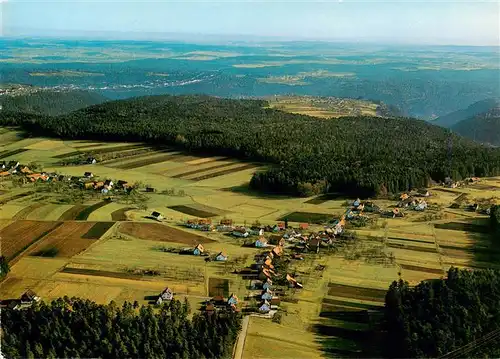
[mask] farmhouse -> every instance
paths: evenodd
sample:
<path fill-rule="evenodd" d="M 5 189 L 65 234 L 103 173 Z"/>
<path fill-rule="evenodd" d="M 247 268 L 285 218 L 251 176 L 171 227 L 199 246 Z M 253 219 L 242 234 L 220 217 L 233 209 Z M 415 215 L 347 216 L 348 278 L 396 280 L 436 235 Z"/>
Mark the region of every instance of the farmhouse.
<path fill-rule="evenodd" d="M 419 196 L 424 197 L 428 197 L 430 196 L 430 192 L 426 189 L 419 189 L 418 192 L 417 192 Z"/>
<path fill-rule="evenodd" d="M 157 220 L 160 221 L 164 219 L 164 218 L 162 214 L 156 211 L 154 211 L 151 213 L 151 217 L 152 217 Z"/>
<path fill-rule="evenodd" d="M 289 286 L 293 288 L 303 288 L 302 284 L 298 283 L 295 279 L 288 274 L 286 274 L 286 278 L 289 283 Z"/>
<path fill-rule="evenodd" d="M 37 296 L 35 292 L 31 290 L 27 290 L 21 297 L 21 304 L 25 305 L 29 304 L 30 305 L 41 300 L 41 298 Z"/>
<path fill-rule="evenodd" d="M 271 309 L 270 308 L 270 303 L 268 301 L 264 301 L 260 307 L 258 309 L 260 313 L 269 313 Z"/>
<path fill-rule="evenodd" d="M 231 219 L 221 219 L 220 221 L 220 225 L 225 226 L 232 226 L 233 224 L 233 220 Z"/>
<path fill-rule="evenodd" d="M 274 235 L 270 237 L 269 242 L 270 244 L 278 246 L 283 246 L 285 243 L 285 239 L 278 235 Z"/>
<path fill-rule="evenodd" d="M 156 189 L 152 187 L 146 187 L 145 190 L 147 192 L 152 193 L 156 192 Z"/>
<path fill-rule="evenodd" d="M 4 172 L 0 172 L 0 177 L 6 177 L 11 175 L 11 173 L 7 171 L 2 171 Z"/>
<path fill-rule="evenodd" d="M 267 279 L 262 286 L 263 290 L 272 290 L 272 280 L 268 278 Z"/>
<path fill-rule="evenodd" d="M 88 157 L 87 159 L 87 163 L 90 164 L 96 164 L 97 162 L 96 158 L 92 157 Z"/>
<path fill-rule="evenodd" d="M 204 250 L 204 248 L 202 244 L 199 244 L 194 248 L 193 253 L 195 255 L 199 255 L 203 254 Z"/>
<path fill-rule="evenodd" d="M 236 295 L 232 294 L 231 295 L 228 299 L 227 304 L 230 305 L 237 305 L 239 301 L 238 297 Z"/>
<path fill-rule="evenodd" d="M 28 167 L 24 166 L 23 166 L 20 171 L 21 173 L 26 174 L 31 174 L 32 172 Z"/>
<path fill-rule="evenodd" d="M 263 236 L 264 234 L 264 229 L 260 228 L 252 228 L 249 232 L 250 235 L 254 235 Z"/>
<path fill-rule="evenodd" d="M 227 261 L 228 257 L 222 252 L 221 252 L 215 257 L 215 261 Z"/>
<path fill-rule="evenodd" d="M 265 289 L 267 290 L 264 290 L 261 296 L 261 299 L 264 300 L 271 300 L 273 298 L 273 294 L 269 289 Z"/>
<path fill-rule="evenodd" d="M 105 180 L 104 182 L 104 186 L 113 187 L 114 184 L 113 181 L 108 179 L 109 180 Z"/>
<path fill-rule="evenodd" d="M 246 228 L 242 227 L 240 227 L 233 230 L 232 235 L 236 236 L 237 237 L 241 237 L 245 238 L 248 237 L 249 234 Z"/>
<path fill-rule="evenodd" d="M 173 294 L 172 290 L 167 287 L 168 288 L 165 288 L 159 296 L 157 301 L 156 304 L 160 305 L 163 301 L 172 300 L 173 298 Z"/>
<path fill-rule="evenodd" d="M 98 181 L 100 182 L 94 182 L 94 186 L 93 186 L 95 190 L 99 190 L 104 187 L 104 182 L 102 181 Z"/>
<path fill-rule="evenodd" d="M 95 175 L 91 172 L 85 172 L 84 175 L 85 178 L 93 178 L 94 176 Z"/>
<path fill-rule="evenodd" d="M 267 247 L 268 243 L 266 238 L 264 237 L 260 237 L 255 243 L 255 247 L 259 248 L 263 248 Z"/>
<path fill-rule="evenodd" d="M 280 256 L 283 254 L 283 248 L 281 246 L 277 246 L 276 248 L 275 246 L 271 252 L 273 255 L 274 257 L 274 255 L 279 257 Z"/>
<path fill-rule="evenodd" d="M 299 229 L 303 231 L 308 229 L 309 228 L 309 224 L 307 223 L 303 223 L 299 224 Z"/>

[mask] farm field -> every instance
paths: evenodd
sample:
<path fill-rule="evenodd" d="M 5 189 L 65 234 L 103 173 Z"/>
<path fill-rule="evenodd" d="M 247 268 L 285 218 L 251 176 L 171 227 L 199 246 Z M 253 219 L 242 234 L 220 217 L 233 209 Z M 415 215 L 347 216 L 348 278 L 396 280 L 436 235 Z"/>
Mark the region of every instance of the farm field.
<path fill-rule="evenodd" d="M 154 192 L 139 191 L 144 201 L 132 201 L 116 196 L 109 202 L 99 193 L 83 198 L 68 196 L 61 200 L 62 193 L 42 191 L 31 183 L 15 188 L 10 179 L 0 179 L 0 221 L 1 253 L 11 259 L 11 272 L 0 288 L 0 298 L 14 298 L 31 288 L 46 301 L 65 295 L 85 297 L 100 302 L 136 300 L 141 304 L 149 303 L 168 285 L 179 299 L 187 298 L 193 308 L 199 308 L 202 301 L 215 293 L 236 294 L 245 303 L 250 303 L 249 280 L 233 273 L 235 268 L 251 265 L 258 248 L 241 246 L 244 241 L 219 233 L 194 231 L 180 225 L 184 220 L 205 217 L 216 224 L 223 218 L 232 219 L 237 225 L 270 224 L 286 219 L 295 227 L 302 222 L 310 222 L 310 232 L 322 229 L 321 222 L 337 218 L 345 212 L 345 198 L 337 195 L 297 198 L 263 195 L 249 190 L 248 183 L 253 173 L 263 166 L 219 156 L 199 156 L 165 148 L 153 148 L 140 144 L 81 141 L 63 141 L 41 138 L 24 139 L 14 129 L 0 132 L 0 139 L 10 139 L 0 145 L 0 160 L 17 160 L 22 163 L 37 162 L 45 171 L 76 176 L 92 171 L 96 180 L 121 180 L 154 188 Z M 437 207 L 422 213 L 407 211 L 405 218 L 378 218 L 375 223 L 361 228 L 351 228 L 359 237 L 356 245 L 341 248 L 332 253 L 307 254 L 305 261 L 291 262 L 298 279 L 305 287 L 301 290 L 289 290 L 281 304 L 281 323 L 251 315 L 243 350 L 243 358 L 318 358 L 328 356 L 363 356 L 371 333 L 370 321 L 375 322 L 390 282 L 401 278 L 413 285 L 423 280 L 442 277 L 450 266 L 470 268 L 500 268 L 500 249 L 486 238 L 483 222 L 488 218 L 478 213 L 448 207 L 459 197 L 464 195 L 471 200 L 500 199 L 500 178 L 487 178 L 477 184 L 457 189 L 431 188 L 427 201 Z M 179 249 L 192 248 L 199 242 L 211 256 L 223 251 L 229 257 L 227 262 L 205 262 L 204 257 L 176 254 Z M 104 161 L 93 164 L 63 166 L 60 161 L 83 153 L 102 157 Z M 394 200 L 374 200 L 381 208 L 392 208 Z M 152 210 L 160 212 L 166 219 L 159 223 L 150 218 Z M 156 275 L 143 274 L 148 270 L 157 271 Z"/>

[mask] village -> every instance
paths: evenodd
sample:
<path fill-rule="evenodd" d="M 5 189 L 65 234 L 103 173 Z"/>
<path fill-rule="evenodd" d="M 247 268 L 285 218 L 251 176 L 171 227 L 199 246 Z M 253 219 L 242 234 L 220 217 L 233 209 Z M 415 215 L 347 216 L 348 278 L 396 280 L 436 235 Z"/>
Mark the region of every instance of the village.
<path fill-rule="evenodd" d="M 383 209 L 373 201 L 357 199 L 347 203 L 344 214 L 339 217 L 332 215 L 329 221 L 320 226 L 313 226 L 306 222 L 293 226 L 286 220 L 271 224 L 238 225 L 231 219 L 225 217 L 215 222 L 208 218 L 188 219 L 179 223 L 170 223 L 195 231 L 215 233 L 242 241 L 242 246 L 257 248 L 253 264 L 234 273 L 242 276 L 249 281 L 250 295 L 243 302 L 233 293 L 226 298 L 218 295 L 204 302 L 202 309 L 208 313 L 229 310 L 272 318 L 279 309 L 282 297 L 290 289 L 299 290 L 304 287 L 297 279 L 289 264 L 294 261 L 302 261 L 309 255 L 314 255 L 333 248 L 343 242 L 353 240 L 355 236 L 351 229 L 367 225 L 373 216 L 392 218 L 404 217 L 407 211 L 424 212 L 429 208 L 428 200 L 433 196 L 426 188 L 399 194 L 398 199 L 393 208 Z M 86 171 L 80 176 L 71 176 L 49 172 L 38 171 L 16 161 L 0 162 L 0 180 L 11 179 L 22 185 L 33 183 L 49 183 L 62 182 L 76 190 L 90 191 L 108 196 L 115 194 L 127 194 L 138 187 L 124 180 L 100 179 L 94 172 Z M 203 257 L 206 262 L 226 262 L 230 257 L 222 250 L 210 254 L 200 242 L 193 247 L 170 250 L 175 253 Z M 17 310 L 27 308 L 42 299 L 29 289 L 17 300 L 2 303 L 2 305 Z M 470 203 L 464 198 L 453 203 L 452 208 L 462 208 L 487 214 L 490 207 L 474 203 Z M 157 306 L 176 297 L 174 291 L 167 286 L 158 296 L 155 301 Z M 478 177 L 458 182 L 448 180 L 442 184 L 442 188 L 455 188 L 479 182 Z M 169 222 L 160 211 L 154 210 L 147 218 L 160 222 Z M 142 190 L 147 193 L 156 193 L 156 188 L 147 186 Z M 95 164 L 97 159 L 89 157 L 86 163 Z"/>

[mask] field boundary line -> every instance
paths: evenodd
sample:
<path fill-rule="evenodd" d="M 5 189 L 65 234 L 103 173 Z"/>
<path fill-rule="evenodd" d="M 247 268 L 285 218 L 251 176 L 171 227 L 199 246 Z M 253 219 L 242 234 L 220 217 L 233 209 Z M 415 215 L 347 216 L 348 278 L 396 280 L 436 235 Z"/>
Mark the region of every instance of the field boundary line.
<path fill-rule="evenodd" d="M 75 257 L 79 256 L 84 254 L 92 248 L 100 244 L 105 242 L 111 238 L 111 233 L 112 231 L 116 233 L 117 232 L 113 229 L 118 226 L 117 225 L 118 222 L 114 222 L 113 226 L 110 227 L 100 238 L 96 240 L 81 252 L 76 255 Z"/>

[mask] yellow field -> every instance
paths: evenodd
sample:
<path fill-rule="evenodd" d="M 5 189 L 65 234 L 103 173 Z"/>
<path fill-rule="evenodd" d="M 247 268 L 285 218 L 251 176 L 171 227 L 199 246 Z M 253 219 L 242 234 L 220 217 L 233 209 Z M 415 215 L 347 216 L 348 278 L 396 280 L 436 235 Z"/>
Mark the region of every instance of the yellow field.
<path fill-rule="evenodd" d="M 354 305 L 382 305 L 380 301 L 347 295 L 341 291 L 330 291 L 330 285 L 386 290 L 391 282 L 401 277 L 413 284 L 428 279 L 441 277 L 452 264 L 461 267 L 499 267 L 474 250 L 487 244 L 480 235 L 460 230 L 441 229 L 433 226 L 451 222 L 464 223 L 472 219 L 487 218 L 479 214 L 447 208 L 460 194 L 467 193 L 471 201 L 500 196 L 500 178 L 482 179 L 481 184 L 448 191 L 432 190 L 428 203 L 441 205 L 439 220 L 421 221 L 423 214 L 409 211 L 404 219 L 380 218 L 375 226 L 358 229 L 360 248 L 350 249 L 355 253 L 376 244 L 386 253 L 394 255 L 394 263 L 385 265 L 372 263 L 365 257 L 349 259 L 346 250 L 333 254 L 307 255 L 306 260 L 293 262 L 293 267 L 305 289 L 287 294 L 298 302 L 282 302 L 281 325 L 264 318 L 251 317 L 242 358 L 317 358 L 326 356 L 325 348 L 356 351 L 356 343 L 344 338 L 319 334 L 314 328 L 316 324 L 328 322 L 320 317 L 325 299 L 338 302 L 340 307 Z M 26 151 L 1 160 L 18 160 L 23 163 L 37 162 L 47 171 L 79 176 L 89 170 L 101 179 L 124 180 L 154 187 L 157 191 L 148 195 L 147 210 L 140 210 L 133 204 L 115 201 L 90 213 L 88 221 L 111 221 L 113 212 L 128 208 L 127 219 L 132 221 L 151 222 L 147 217 L 155 209 L 167 218 L 164 224 L 213 239 L 205 248 L 212 253 L 225 252 L 231 260 L 241 257 L 243 264 L 250 265 L 257 248 L 241 247 L 241 241 L 222 234 L 197 232 L 178 227 L 180 221 L 196 217 L 167 207 L 180 206 L 215 212 L 214 223 L 224 217 L 232 219 L 238 224 L 251 224 L 257 220 L 263 224 L 274 224 L 280 217 L 293 212 L 308 212 L 338 216 L 345 210 L 344 199 L 326 201 L 318 204 L 306 203 L 312 198 L 292 198 L 281 196 L 265 196 L 248 191 L 248 183 L 256 167 L 201 180 L 194 179 L 228 169 L 236 169 L 245 164 L 222 157 L 199 157 L 172 152 L 176 157 L 169 158 L 163 153 L 153 151 L 133 158 L 107 161 L 101 164 L 60 167 L 57 156 L 77 151 L 90 152 L 92 148 L 111 148 L 128 144 L 124 143 L 109 144 L 85 141 L 60 141 L 41 138 L 19 139 L 14 131 L 3 131 L 0 137 L 18 141 L 1 143 L 0 150 L 26 149 Z M 98 241 L 78 255 L 66 259 L 25 256 L 12 266 L 10 274 L 0 287 L 0 298 L 15 298 L 31 287 L 46 301 L 63 295 L 84 297 L 103 303 L 113 300 L 120 302 L 125 300 L 148 304 L 148 297 L 156 295 L 167 286 L 173 288 L 179 298 L 187 298 L 195 309 L 208 294 L 209 277 L 229 279 L 229 290 L 242 298 L 249 296 L 248 281 L 233 273 L 232 265 L 206 261 L 201 257 L 162 252 L 159 247 L 187 247 L 182 244 L 136 239 L 120 233 L 116 224 L 110 235 Z M 0 181 L 0 201 L 7 200 L 0 208 L 0 230 L 11 222 L 16 214 L 38 202 L 43 204 L 25 215 L 28 220 L 57 220 L 77 203 L 58 204 L 50 193 L 38 193 L 26 197 L 9 200 L 13 195 L 34 190 L 30 183 L 21 188 L 13 188 L 11 179 Z M 159 276 L 135 279 L 63 272 L 63 268 L 121 273 L 136 269 L 153 269 L 162 272 Z M 133 168 L 116 167 L 152 158 L 162 161 Z M 353 329 L 355 324 L 330 320 L 328 325 Z M 383 209 L 393 205 L 396 201 L 375 200 Z M 368 105 L 357 110 L 375 111 Z M 314 269 L 319 265 L 326 266 L 321 272 Z M 311 226 L 312 230 L 320 230 L 322 226 Z M 167 190 L 174 190 L 174 195 L 166 194 Z M 133 154 L 132 149 L 122 151 Z M 96 203 L 96 199 L 85 203 Z M 233 164 L 227 167 L 214 167 Z"/>

